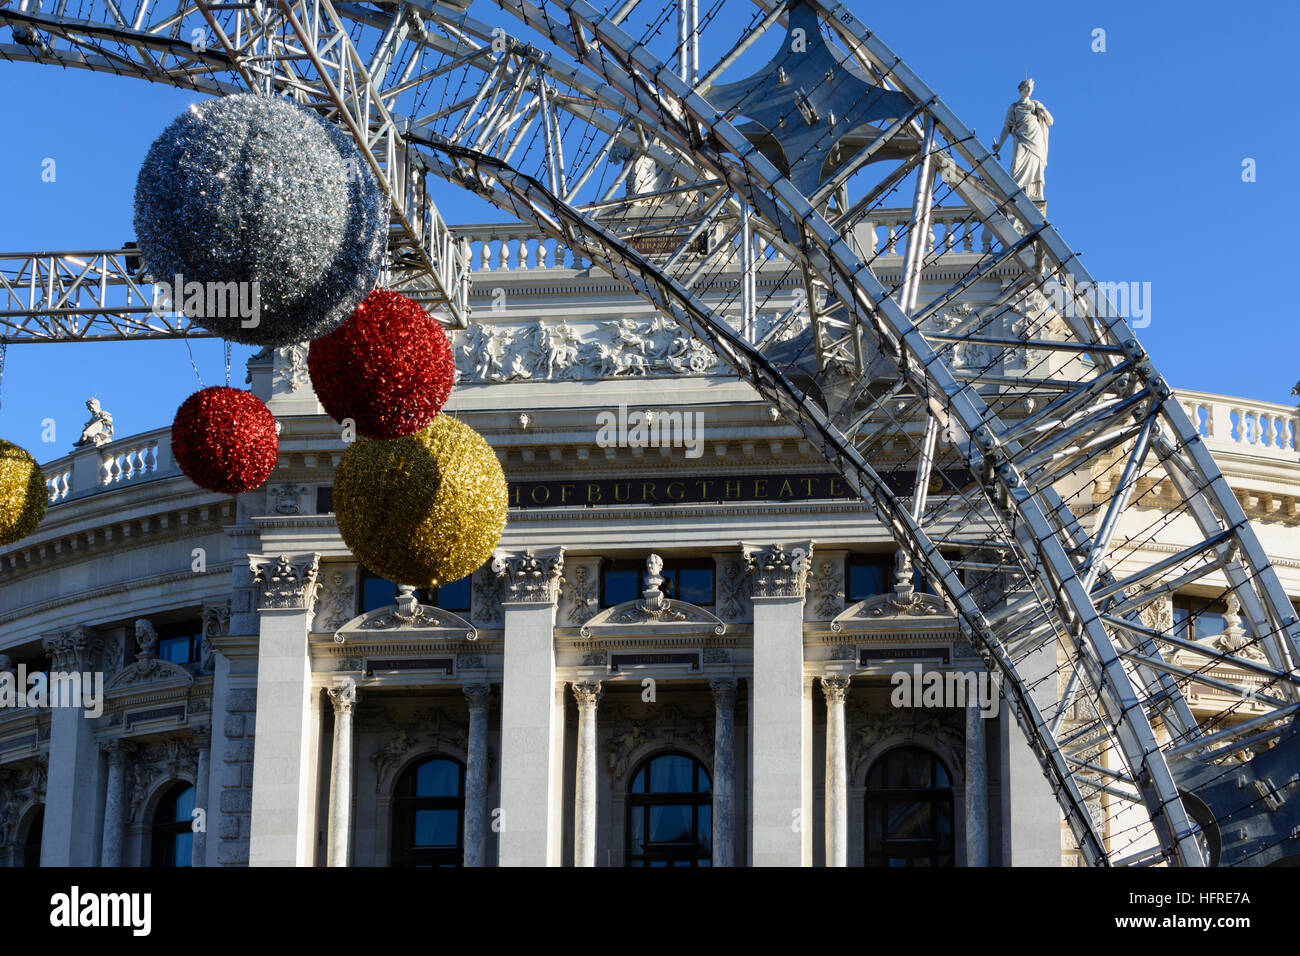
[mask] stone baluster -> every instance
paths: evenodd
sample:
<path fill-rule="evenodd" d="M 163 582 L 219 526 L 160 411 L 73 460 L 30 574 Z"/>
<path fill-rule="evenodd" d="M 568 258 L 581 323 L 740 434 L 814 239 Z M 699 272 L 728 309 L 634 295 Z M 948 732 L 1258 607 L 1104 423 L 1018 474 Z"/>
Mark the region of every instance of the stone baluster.
<path fill-rule="evenodd" d="M 548 268 L 548 242 L 547 238 L 543 236 L 538 241 L 536 253 L 536 268 L 543 270 Z"/>

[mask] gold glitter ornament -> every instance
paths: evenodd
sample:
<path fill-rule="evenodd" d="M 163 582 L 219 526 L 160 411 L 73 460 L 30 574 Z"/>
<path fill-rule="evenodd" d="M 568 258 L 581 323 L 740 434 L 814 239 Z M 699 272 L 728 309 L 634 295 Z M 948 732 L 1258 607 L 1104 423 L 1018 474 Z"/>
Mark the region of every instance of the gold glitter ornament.
<path fill-rule="evenodd" d="M 0 545 L 6 545 L 17 541 L 32 533 L 44 517 L 48 499 L 48 492 L 44 474 L 34 458 L 22 448 L 0 438 Z"/>
<path fill-rule="evenodd" d="M 489 558 L 499 542 L 506 520 L 508 499 L 506 479 L 496 455 L 484 439 L 470 427 L 446 415 L 438 415 L 428 427 L 408 437 L 391 440 L 356 439 L 344 455 L 335 475 L 333 499 L 338 528 L 349 549 L 371 572 L 401 584 L 430 588 L 455 581 L 477 569 Z"/>

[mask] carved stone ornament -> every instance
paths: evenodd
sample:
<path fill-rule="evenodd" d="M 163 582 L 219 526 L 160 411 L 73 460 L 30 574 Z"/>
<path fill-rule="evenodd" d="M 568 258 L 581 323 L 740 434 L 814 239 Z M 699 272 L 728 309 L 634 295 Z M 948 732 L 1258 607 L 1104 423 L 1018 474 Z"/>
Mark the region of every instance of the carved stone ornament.
<path fill-rule="evenodd" d="M 350 714 L 355 705 L 357 698 L 357 682 L 351 678 L 342 678 L 333 686 L 326 689 L 332 703 L 335 715 Z"/>
<path fill-rule="evenodd" d="M 476 322 L 467 331 L 453 333 L 460 383 L 591 379 L 655 375 L 692 376 L 712 373 L 719 363 L 712 352 L 670 320 L 658 317 L 647 322 L 625 319 L 605 323 L 581 333 L 562 321 L 552 326 L 543 321 L 523 327 L 489 326 Z"/>
<path fill-rule="evenodd" d="M 740 544 L 752 578 L 752 598 L 776 597 L 804 597 L 814 544 L 810 540 L 786 546 L 780 543 L 764 546 Z"/>
<path fill-rule="evenodd" d="M 464 718 L 435 707 L 397 717 L 388 710 L 358 713 L 356 730 L 388 732 L 387 739 L 370 755 L 376 771 L 376 793 L 383 792 L 391 785 L 391 776 L 411 751 L 420 748 L 465 753 L 468 746 L 468 729 Z"/>
<path fill-rule="evenodd" d="M 564 565 L 562 547 L 543 551 L 528 550 L 521 553 L 497 552 L 491 560 L 491 570 L 503 582 L 502 601 L 508 603 L 555 603 L 558 597 L 558 590 Z"/>
<path fill-rule="evenodd" d="M 746 564 L 738 558 L 726 560 L 722 565 L 718 575 L 718 615 L 724 620 L 731 621 L 743 619 L 746 615 L 746 606 L 749 601 L 752 574 Z"/>
<path fill-rule="evenodd" d="M 580 626 L 590 619 L 598 607 L 598 574 L 587 564 L 579 564 L 569 573 L 565 574 L 562 581 L 562 589 L 570 604 L 567 616 L 568 623 Z"/>
<path fill-rule="evenodd" d="M 629 769 L 632 760 L 650 744 L 659 744 L 670 747 L 676 744 L 688 744 L 704 754 L 712 754 L 714 742 L 714 707 L 710 706 L 706 712 L 698 712 L 670 704 L 657 704 L 651 714 L 641 715 L 622 705 L 603 708 L 600 722 L 612 730 L 605 744 L 608 768 L 613 779 L 621 780 Z"/>
<path fill-rule="evenodd" d="M 813 576 L 814 593 L 816 594 L 815 613 L 819 619 L 831 619 L 841 610 L 844 597 L 843 563 L 835 559 L 826 558 L 816 562 L 816 570 Z"/>
<path fill-rule="evenodd" d="M 196 773 L 199 749 L 189 735 L 168 737 L 158 741 L 140 746 L 135 752 L 129 783 L 130 819 L 140 822 L 144 801 L 156 782 L 164 778 L 178 778 L 187 774 L 193 777 Z"/>
<path fill-rule="evenodd" d="M 68 631 L 42 638 L 42 648 L 51 659 L 51 669 L 57 671 L 85 671 L 92 659 L 102 648 L 102 641 L 85 626 L 78 626 Z"/>
<path fill-rule="evenodd" d="M 395 605 L 374 610 L 354 619 L 334 633 L 335 642 L 341 644 L 350 640 L 364 642 L 376 639 L 370 632 L 381 631 L 406 631 L 422 639 L 477 640 L 478 633 L 470 622 L 452 612 L 419 603 L 412 587 L 403 585 L 399 589 Z"/>
<path fill-rule="evenodd" d="M 841 704 L 845 703 L 851 679 L 849 676 L 824 676 L 819 679 L 828 704 Z"/>
<path fill-rule="evenodd" d="M 297 515 L 301 513 L 304 498 L 311 489 L 307 486 L 290 482 L 269 486 L 267 490 L 268 498 L 268 507 L 273 513 L 281 515 Z"/>
<path fill-rule="evenodd" d="M 277 384 L 291 392 L 296 392 L 310 383 L 308 363 L 308 345 L 303 342 L 275 348 L 275 379 Z"/>
<path fill-rule="evenodd" d="M 710 612 L 693 604 L 667 599 L 662 591 L 663 578 L 659 573 L 663 567 L 662 559 L 653 553 L 647 560 L 647 586 L 641 599 L 622 603 L 606 609 L 593 617 L 580 629 L 582 637 L 591 637 L 593 632 L 610 626 L 685 625 L 684 630 L 694 630 L 701 625 L 719 636 L 726 632 L 726 624 Z"/>
<path fill-rule="evenodd" d="M 316 553 L 295 556 L 281 555 L 276 558 L 254 554 L 248 555 L 250 573 L 253 581 L 260 589 L 262 598 L 261 609 L 297 609 L 312 610 L 319 585 L 317 580 L 320 555 Z"/>

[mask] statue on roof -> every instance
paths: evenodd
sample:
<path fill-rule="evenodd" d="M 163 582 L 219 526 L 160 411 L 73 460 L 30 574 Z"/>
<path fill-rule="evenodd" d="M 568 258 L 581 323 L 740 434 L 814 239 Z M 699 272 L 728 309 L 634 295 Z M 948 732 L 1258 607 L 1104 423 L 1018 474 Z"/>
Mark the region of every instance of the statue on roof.
<path fill-rule="evenodd" d="M 91 417 L 84 427 L 81 436 L 73 446 L 77 448 L 89 446 L 97 447 L 111 442 L 113 438 L 113 420 L 111 414 L 102 408 L 97 399 L 91 398 L 86 401 L 86 407 L 91 412 Z"/>
<path fill-rule="evenodd" d="M 1000 146 L 1010 136 L 1015 141 L 1010 170 L 1012 177 L 1031 199 L 1041 202 L 1044 197 L 1044 177 L 1048 151 L 1048 131 L 1054 120 L 1042 103 L 1031 98 L 1034 87 L 1033 79 L 1026 79 L 1019 85 L 1020 99 L 1009 105 L 1002 131 L 993 147 L 994 155 L 1000 158 Z"/>

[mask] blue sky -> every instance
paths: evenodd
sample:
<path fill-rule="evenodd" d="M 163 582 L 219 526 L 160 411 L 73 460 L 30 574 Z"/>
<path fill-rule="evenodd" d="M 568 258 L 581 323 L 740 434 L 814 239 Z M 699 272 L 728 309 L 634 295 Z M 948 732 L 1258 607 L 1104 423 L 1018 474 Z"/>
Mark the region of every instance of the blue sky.
<path fill-rule="evenodd" d="M 924 4 L 876 4 L 850 0 L 851 7 L 989 144 L 1026 71 L 1036 79 L 1035 95 L 1055 114 L 1046 189 L 1049 217 L 1098 280 L 1152 283 L 1151 325 L 1138 333 L 1158 367 L 1175 386 L 1285 403 L 1300 374 L 1300 305 L 1285 290 L 1300 253 L 1300 193 L 1289 170 L 1300 148 L 1294 115 L 1300 84 L 1293 62 L 1300 6 L 1291 2 L 1236 4 L 1149 2 L 1020 5 L 932 0 Z M 0 176 L 6 185 L 0 248 L 6 251 L 116 247 L 132 236 L 132 199 L 138 166 L 153 139 L 196 95 L 121 77 L 0 61 L 0 91 L 11 131 L 0 157 Z M 67 453 L 85 418 L 84 400 L 93 393 L 114 415 L 120 437 L 168 424 L 180 402 L 199 386 L 184 342 L 10 346 L 0 393 L 0 436 L 27 447 L 42 463 Z M 222 344 L 200 339 L 190 345 L 205 385 L 223 381 Z M 438 204 L 451 223 L 482 215 L 450 185 Z M 245 348 L 237 347 L 231 384 L 242 385 Z M 41 443 L 41 421 L 56 419 L 57 442 Z M 42 160 L 56 160 L 56 182 L 41 182 Z M 1242 161 L 1255 159 L 1257 182 L 1242 182 Z M 1106 52 L 1092 52 L 1093 30 L 1105 29 Z M 479 1 L 473 12 L 493 22 L 502 15 Z"/>

